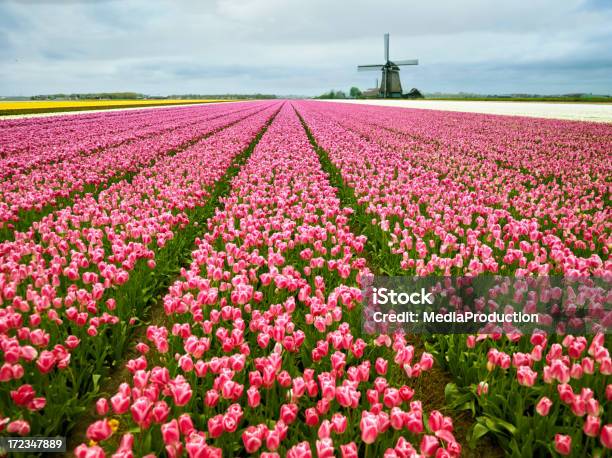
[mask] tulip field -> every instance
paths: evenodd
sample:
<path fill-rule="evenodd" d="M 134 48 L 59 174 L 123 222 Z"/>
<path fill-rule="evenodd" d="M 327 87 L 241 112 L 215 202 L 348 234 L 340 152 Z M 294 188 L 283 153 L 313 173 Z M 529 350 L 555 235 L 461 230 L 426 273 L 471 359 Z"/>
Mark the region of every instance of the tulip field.
<path fill-rule="evenodd" d="M 366 333 L 362 327 L 364 282 L 371 276 L 507 276 L 522 279 L 557 275 L 612 282 L 612 205 L 612 124 L 344 104 L 302 100 L 271 100 L 5 120 L 0 120 L 0 436 L 67 437 L 67 455 L 81 458 L 150 456 L 298 458 L 513 456 L 612 456 L 612 422 L 611 295 L 608 290 L 595 297 L 576 294 L 568 316 L 584 303 L 600 321 L 597 333 L 572 333 L 572 321 L 553 332 L 428 335 Z M 531 294 L 518 295 L 515 302 L 530 304 Z M 426 395 L 428 390 L 444 393 L 436 402 Z"/>

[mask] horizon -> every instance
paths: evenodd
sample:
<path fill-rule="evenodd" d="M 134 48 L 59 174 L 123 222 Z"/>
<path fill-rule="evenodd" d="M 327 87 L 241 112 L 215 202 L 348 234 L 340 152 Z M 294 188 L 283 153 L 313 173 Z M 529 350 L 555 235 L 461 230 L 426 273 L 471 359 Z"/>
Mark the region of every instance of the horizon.
<path fill-rule="evenodd" d="M 258 92 L 244 93 L 238 93 L 222 92 L 206 94 L 202 93 L 164 94 L 149 94 L 126 90 L 116 91 L 117 92 L 96 91 L 89 93 L 74 92 L 66 93 L 45 93 L 21 95 L 14 95 L 0 94 L 0 99 L 34 98 L 35 97 L 48 97 L 61 95 L 68 96 L 78 96 L 104 94 L 114 95 L 124 93 L 130 93 L 147 98 L 167 98 L 193 96 L 197 97 L 246 96 L 272 96 L 278 98 L 311 98 L 320 96 L 321 94 L 310 95 L 302 94 L 278 94 L 272 93 L 266 94 Z M 544 93 L 479 93 L 459 91 L 460 92 L 439 92 L 441 91 L 428 92 L 424 91 L 422 95 L 438 97 L 454 96 L 503 98 L 501 97 L 525 97 L 529 98 L 546 97 L 562 97 L 581 96 L 604 97 L 612 97 L 612 93 L 575 92 L 542 94 Z M 329 88 L 324 93 L 343 91 L 348 98 L 349 88 Z M 372 88 L 359 87 L 361 91 Z"/>

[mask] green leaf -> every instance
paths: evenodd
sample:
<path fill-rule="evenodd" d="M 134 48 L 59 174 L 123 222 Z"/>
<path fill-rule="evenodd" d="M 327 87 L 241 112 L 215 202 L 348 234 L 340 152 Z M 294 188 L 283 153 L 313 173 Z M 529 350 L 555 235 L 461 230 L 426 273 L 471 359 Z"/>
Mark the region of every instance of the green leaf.
<path fill-rule="evenodd" d="M 485 435 L 490 431 L 486 426 L 479 422 L 474 424 L 474 425 L 469 438 L 469 443 L 471 448 L 475 448 L 478 440 Z"/>
<path fill-rule="evenodd" d="M 446 399 L 449 400 L 458 395 L 459 394 L 459 390 L 456 384 L 454 383 L 448 383 L 445 388 L 445 391 L 444 389 Z"/>
<path fill-rule="evenodd" d="M 473 397 L 470 392 L 463 392 L 453 383 L 448 383 L 445 388 L 445 397 L 449 408 L 456 410 L 474 410 L 474 406 Z"/>
<path fill-rule="evenodd" d="M 477 418 L 478 422 L 483 422 L 489 430 L 499 433 L 503 434 L 508 432 L 512 435 L 516 435 L 517 431 L 516 427 L 508 422 L 496 417 L 494 418 L 487 416 L 482 416 Z"/>
<path fill-rule="evenodd" d="M 502 426 L 509 432 L 513 435 L 516 435 L 517 433 L 517 429 L 515 426 L 508 422 L 501 419 L 496 419 L 496 422 Z"/>
<path fill-rule="evenodd" d="M 101 375 L 99 374 L 93 374 L 92 376 L 94 392 L 97 392 L 99 387 L 99 382 L 101 378 Z"/>

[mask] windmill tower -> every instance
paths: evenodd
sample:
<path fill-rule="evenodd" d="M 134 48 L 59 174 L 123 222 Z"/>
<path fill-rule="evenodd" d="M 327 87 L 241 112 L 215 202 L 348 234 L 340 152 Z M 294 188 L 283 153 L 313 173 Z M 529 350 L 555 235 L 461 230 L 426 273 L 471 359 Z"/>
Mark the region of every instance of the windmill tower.
<path fill-rule="evenodd" d="M 382 73 L 381 84 L 379 90 L 379 96 L 385 98 L 396 97 L 402 97 L 402 90 L 399 72 L 400 70 L 399 66 L 418 65 L 418 59 L 399 60 L 392 62 L 389 58 L 389 33 L 384 34 L 384 54 L 385 64 L 358 65 L 358 71 L 381 71 Z"/>

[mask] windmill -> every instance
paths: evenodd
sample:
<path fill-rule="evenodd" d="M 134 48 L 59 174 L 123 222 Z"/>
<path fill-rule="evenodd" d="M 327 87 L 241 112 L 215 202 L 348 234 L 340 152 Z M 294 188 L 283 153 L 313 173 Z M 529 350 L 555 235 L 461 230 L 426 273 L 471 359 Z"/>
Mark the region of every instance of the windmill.
<path fill-rule="evenodd" d="M 418 65 L 418 59 L 399 60 L 392 62 L 389 58 L 389 33 L 384 34 L 384 54 L 385 64 L 358 65 L 358 71 L 381 71 L 382 75 L 381 84 L 379 90 L 379 96 L 384 98 L 391 97 L 402 97 L 402 88 L 399 74 L 400 66 Z"/>

